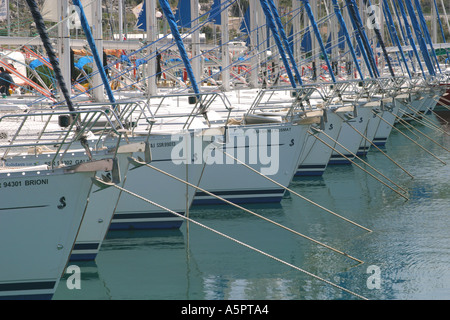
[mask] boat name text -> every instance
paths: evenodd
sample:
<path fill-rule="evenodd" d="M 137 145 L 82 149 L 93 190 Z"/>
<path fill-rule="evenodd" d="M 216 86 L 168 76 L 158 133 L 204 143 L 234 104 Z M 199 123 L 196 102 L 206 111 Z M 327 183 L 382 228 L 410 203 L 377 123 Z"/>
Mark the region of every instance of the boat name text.
<path fill-rule="evenodd" d="M 0 183 L 0 188 L 7 188 L 25 186 L 33 186 L 46 185 L 49 183 L 48 179 L 35 179 L 31 180 L 26 180 L 22 181 L 22 180 L 15 181 L 11 181 L 3 182 L 1 185 Z"/>

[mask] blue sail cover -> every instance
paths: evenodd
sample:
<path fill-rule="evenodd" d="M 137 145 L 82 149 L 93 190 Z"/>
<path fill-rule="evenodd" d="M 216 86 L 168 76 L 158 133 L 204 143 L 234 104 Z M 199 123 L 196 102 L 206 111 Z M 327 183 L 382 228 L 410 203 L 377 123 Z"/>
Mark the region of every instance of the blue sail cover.
<path fill-rule="evenodd" d="M 312 43 L 311 36 L 309 28 L 305 33 L 302 39 L 301 44 L 301 49 L 305 52 L 310 52 L 312 49 Z"/>
<path fill-rule="evenodd" d="M 404 29 L 403 24 L 401 21 L 400 14 L 398 9 L 396 5 L 392 2 L 397 19 L 398 27 L 401 31 L 402 38 L 404 46 L 409 44 L 409 39 L 406 34 L 405 27 Z M 410 50 L 407 52 L 410 59 L 412 62 L 413 56 L 413 50 Z M 411 63 L 414 73 L 416 70 L 414 63 Z"/>
<path fill-rule="evenodd" d="M 221 25 L 221 0 L 214 0 L 213 4 L 210 11 L 209 18 L 210 21 L 214 22 L 215 25 Z"/>
<path fill-rule="evenodd" d="M 346 24 L 342 15 L 340 7 L 337 1 L 338 0 L 332 0 L 333 2 L 333 8 L 341 28 L 340 27 L 339 36 L 339 41 L 341 41 L 341 36 L 344 36 L 345 41 L 346 40 L 356 67 L 361 79 L 363 80 L 364 78 L 362 71 L 361 71 L 359 63 L 357 57 L 357 53 L 356 53 L 351 40 Z M 342 47 L 339 47 L 343 50 L 345 49 L 345 45 L 346 44 L 342 43 Z"/>
<path fill-rule="evenodd" d="M 388 67 L 389 72 L 391 76 L 391 77 L 395 77 L 395 73 L 391 63 L 391 60 L 386 49 L 384 42 L 383 37 L 381 34 L 379 25 L 376 18 L 375 11 L 372 10 L 371 13 L 369 10 L 368 15 L 369 19 L 374 22 L 373 28 L 378 42 L 378 46 L 381 47 L 383 56 Z M 369 7 L 367 9 L 372 7 L 371 1 L 369 0 L 364 0 L 364 4 Z"/>
<path fill-rule="evenodd" d="M 144 0 L 143 4 L 139 13 L 136 25 L 136 29 L 138 30 L 145 31 L 147 30 L 146 21 L 146 14 L 145 16 L 146 8 L 146 0 Z"/>
<path fill-rule="evenodd" d="M 420 58 L 414 39 L 412 35 L 412 34 L 406 14 L 402 1 L 398 1 L 397 3 L 398 3 L 402 17 L 404 21 L 405 29 L 410 43 L 413 49 L 414 54 L 416 57 L 423 76 L 426 78 L 425 74 Z"/>
<path fill-rule="evenodd" d="M 357 44 L 356 50 L 360 52 L 362 55 L 368 71 L 369 71 L 370 77 L 374 78 L 374 72 L 377 72 L 373 68 L 372 59 L 369 60 L 370 53 L 365 51 L 364 41 L 362 33 L 365 30 L 361 30 L 362 26 L 358 25 L 358 18 L 356 17 L 354 5 L 350 0 L 345 0 L 346 5 L 348 13 L 350 17 L 350 20 L 355 31 L 355 35 Z"/>
<path fill-rule="evenodd" d="M 241 22 L 239 29 L 241 33 L 248 35 L 247 39 L 246 40 L 246 45 L 249 45 L 250 43 L 250 12 L 249 8 L 248 8 L 245 13 L 242 21 Z"/>
<path fill-rule="evenodd" d="M 335 76 L 331 66 L 330 62 L 326 53 L 326 50 L 321 37 L 320 32 L 317 25 L 310 5 L 309 0 L 302 0 L 306 12 L 312 25 L 315 34 L 317 39 L 328 68 L 328 71 L 331 77 L 333 82 L 336 82 Z"/>
<path fill-rule="evenodd" d="M 248 8 L 245 13 L 242 22 L 241 20 L 240 29 L 239 27 L 240 32 L 249 35 L 250 33 L 250 27 L 249 29 L 250 23 L 250 12 L 249 8 Z"/>
<path fill-rule="evenodd" d="M 261 5 L 263 9 L 264 13 L 266 17 L 266 22 L 270 29 L 271 29 L 273 37 L 277 46 L 284 65 L 292 86 L 296 89 L 296 84 L 286 57 L 285 52 L 278 33 L 276 29 L 276 26 L 272 16 L 270 8 L 267 2 L 267 0 L 260 0 Z"/>
<path fill-rule="evenodd" d="M 327 54 L 331 54 L 332 52 L 332 46 L 331 39 L 332 41 L 331 37 L 332 39 L 331 33 L 330 33 L 327 40 L 325 47 L 326 51 Z"/>
<path fill-rule="evenodd" d="M 383 7 L 385 15 L 387 19 L 388 25 L 387 25 L 391 35 L 400 52 L 402 60 L 403 61 L 407 71 L 409 78 L 411 78 L 411 74 L 404 54 L 399 38 L 398 38 L 393 19 L 389 8 L 389 3 L 388 5 L 387 0 L 383 0 Z"/>
<path fill-rule="evenodd" d="M 172 13 L 174 16 L 178 27 L 187 28 L 191 28 L 191 13 L 190 0 L 179 0 L 178 3 L 177 9 L 175 13 L 175 14 Z"/>
<path fill-rule="evenodd" d="M 173 13 L 167 0 L 159 0 L 160 5 L 168 21 L 171 32 L 174 39 L 176 43 L 187 72 L 189 78 L 195 93 L 199 95 L 200 91 L 195 78 L 188 56 L 180 35 L 175 17 Z"/>
<path fill-rule="evenodd" d="M 294 42 L 293 44 L 294 39 L 293 28 L 294 30 L 293 26 L 292 26 L 289 33 L 288 40 L 290 48 L 293 52 L 294 48 Z"/>
<path fill-rule="evenodd" d="M 443 43 L 446 43 L 445 35 L 441 20 L 438 8 L 436 1 L 437 0 L 434 0 L 435 11 L 436 11 L 437 16 L 441 32 L 442 37 L 443 39 Z M 447 56 L 450 60 L 450 56 L 448 50 L 446 50 Z"/>
<path fill-rule="evenodd" d="M 291 61 L 292 67 L 300 85 L 303 85 L 300 73 L 297 67 L 295 59 L 285 31 L 282 22 L 275 4 L 274 4 L 273 0 L 268 0 L 268 2 L 277 26 L 279 34 L 280 34 L 290 61 Z"/>
<path fill-rule="evenodd" d="M 356 44 L 355 47 L 355 52 L 358 57 L 361 57 L 361 52 L 359 44 Z"/>
<path fill-rule="evenodd" d="M 352 4 L 351 6 L 353 13 L 353 18 L 351 18 L 351 20 L 355 19 L 357 24 L 358 24 L 362 27 L 357 29 L 359 30 L 362 39 L 362 43 L 364 47 L 364 51 L 367 52 L 367 55 L 371 65 L 374 75 L 379 76 L 379 72 L 376 63 L 374 59 L 374 53 L 369 43 L 369 40 L 367 35 L 363 26 L 363 23 L 357 6 L 355 0 L 350 0 L 348 1 Z"/>
<path fill-rule="evenodd" d="M 423 56 L 427 67 L 430 74 L 434 76 L 435 74 L 434 68 L 428 53 L 428 49 L 423 38 L 420 28 L 419 24 L 415 15 L 414 9 L 410 0 L 406 0 L 405 2 L 411 21 L 414 30 Z"/>
<path fill-rule="evenodd" d="M 422 9 L 419 1 L 415 0 L 416 7 L 420 21 L 422 25 L 423 31 L 424 36 L 425 34 L 425 38 L 429 44 L 431 49 L 431 54 L 434 59 L 436 63 L 437 69 L 438 69 L 440 73 L 441 71 L 436 53 L 434 49 L 430 34 L 429 33 L 425 18 L 423 15 Z"/>
<path fill-rule="evenodd" d="M 345 34 L 343 28 L 341 27 L 338 32 L 338 48 L 341 50 L 345 50 Z"/>

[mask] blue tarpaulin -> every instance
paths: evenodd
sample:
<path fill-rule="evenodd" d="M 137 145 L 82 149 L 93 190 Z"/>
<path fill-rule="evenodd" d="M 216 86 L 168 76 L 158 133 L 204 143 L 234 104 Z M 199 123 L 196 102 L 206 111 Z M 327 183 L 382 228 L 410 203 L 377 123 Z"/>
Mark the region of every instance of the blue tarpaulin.
<path fill-rule="evenodd" d="M 139 66 L 146 63 L 146 60 L 142 59 L 136 59 L 136 67 L 140 67 Z"/>
<path fill-rule="evenodd" d="M 131 62 L 128 57 L 127 55 L 121 55 L 121 61 L 128 62 L 126 63 L 131 64 Z"/>
<path fill-rule="evenodd" d="M 43 62 L 42 62 L 38 59 L 31 61 L 29 65 L 30 68 L 35 69 L 40 66 L 43 65 Z"/>
<path fill-rule="evenodd" d="M 82 70 L 85 65 L 89 63 L 92 63 L 94 60 L 92 56 L 83 56 L 85 57 L 81 57 L 75 64 L 75 68 L 76 67 L 81 70 Z"/>

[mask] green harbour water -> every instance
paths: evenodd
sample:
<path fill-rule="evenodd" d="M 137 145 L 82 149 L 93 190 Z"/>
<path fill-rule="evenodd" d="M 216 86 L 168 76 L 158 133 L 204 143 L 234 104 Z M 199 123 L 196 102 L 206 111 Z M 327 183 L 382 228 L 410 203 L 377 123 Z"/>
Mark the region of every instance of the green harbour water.
<path fill-rule="evenodd" d="M 346 256 L 229 205 L 192 207 L 189 212 L 190 218 L 268 254 L 255 251 L 194 224 L 185 222 L 179 230 L 113 231 L 109 232 L 95 261 L 70 263 L 79 266 L 81 271 L 81 289 L 69 289 L 70 274 L 64 274 L 53 300 L 129 300 L 344 300 L 361 298 L 312 276 L 311 274 L 371 300 L 447 300 L 450 296 L 450 152 L 418 133 L 413 133 L 399 125 L 399 129 L 447 164 L 443 164 L 397 131 L 393 131 L 383 150 L 392 160 L 373 147 L 364 160 L 409 192 L 407 201 L 355 165 L 330 165 L 322 177 L 295 177 L 290 186 L 291 190 L 344 217 L 372 230 L 368 232 L 313 205 L 293 194 L 288 195 L 278 204 L 244 205 L 249 209 L 275 222 L 363 261 L 359 263 Z M 440 121 L 433 115 L 426 115 L 427 119 L 440 126 L 447 134 L 417 123 L 412 124 L 444 147 L 450 150 L 450 126 Z M 442 111 L 440 115 L 450 122 L 450 111 Z M 367 165 L 357 160 L 361 167 L 373 172 Z M 399 166 L 412 174 L 414 179 L 407 175 Z M 283 262 L 275 260 L 267 255 L 275 257 Z"/>

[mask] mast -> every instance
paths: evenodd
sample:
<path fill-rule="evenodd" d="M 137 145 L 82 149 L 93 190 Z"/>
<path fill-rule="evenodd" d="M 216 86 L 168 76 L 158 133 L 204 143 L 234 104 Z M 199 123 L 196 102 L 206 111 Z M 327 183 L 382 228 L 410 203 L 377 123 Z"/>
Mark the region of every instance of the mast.
<path fill-rule="evenodd" d="M 155 45 L 156 37 L 156 17 L 155 15 L 156 11 L 155 0 L 145 0 L 146 7 L 145 17 L 146 15 L 146 23 L 147 49 L 147 55 L 148 59 L 147 66 L 147 85 L 146 92 L 148 96 L 156 95 L 157 91 L 156 72 L 156 43 Z"/>
<path fill-rule="evenodd" d="M 222 72 L 221 71 L 222 78 L 222 86 L 225 91 L 230 91 L 230 71 L 229 67 L 230 63 L 229 54 L 229 46 L 228 41 L 229 43 L 228 18 L 228 3 L 227 5 L 228 0 L 220 0 L 221 16 L 221 38 Z M 215 24 L 214 27 L 215 29 Z"/>
<path fill-rule="evenodd" d="M 67 19 L 68 15 L 68 1 L 66 0 L 56 2 L 58 3 L 57 8 L 59 21 L 64 21 L 64 23 L 59 23 L 58 28 L 58 40 L 57 45 L 59 56 L 61 60 L 62 70 L 62 75 L 66 84 L 71 84 L 71 71 L 70 64 L 71 66 L 70 55 L 70 46 L 69 27 L 69 23 Z"/>
<path fill-rule="evenodd" d="M 124 40 L 123 31 L 123 0 L 118 0 L 118 4 L 119 22 L 119 41 L 123 41 Z"/>
<path fill-rule="evenodd" d="M 434 1 L 434 6 L 436 13 L 438 22 L 439 22 L 440 29 L 443 41 L 443 43 L 446 43 L 445 34 L 442 24 L 439 12 L 438 7 L 436 0 L 432 0 Z M 450 61 L 450 56 L 448 51 L 446 48 L 447 57 Z M 437 37 L 435 41 L 437 44 Z"/>
<path fill-rule="evenodd" d="M 358 8 L 354 0 L 346 0 L 347 5 L 350 16 L 352 23 L 354 23 L 354 27 L 358 32 L 362 41 L 362 47 L 360 47 L 361 52 L 366 51 L 368 60 L 370 62 L 371 76 L 379 77 L 379 74 L 372 49 L 369 42 L 367 35 L 363 26 L 361 17 L 359 13 Z"/>
<path fill-rule="evenodd" d="M 259 67 L 259 56 L 257 51 L 258 45 L 258 37 L 257 35 L 259 31 L 258 24 L 258 15 L 257 11 L 256 0 L 249 0 L 250 20 L 249 36 L 250 38 L 249 46 L 251 54 L 250 63 L 251 74 L 250 75 L 250 80 L 249 82 L 251 87 L 256 87 L 258 83 Z"/>
<path fill-rule="evenodd" d="M 92 81 L 93 79 L 93 96 L 96 101 L 104 101 L 104 90 L 102 86 L 102 77 L 99 70 L 103 70 L 103 42 L 102 38 L 103 36 L 101 11 L 102 13 L 101 1 L 95 1 L 91 4 L 92 8 L 92 22 L 93 20 L 92 29 L 92 35 L 98 52 L 97 55 L 102 54 L 101 58 L 98 62 L 95 58 L 96 54 L 92 51 L 96 65 L 97 71 L 94 67 Z M 86 34 L 86 28 L 90 28 L 88 24 L 87 26 L 83 28 Z M 74 5 L 75 3 L 78 1 L 74 1 Z M 92 48 L 91 46 L 91 50 L 94 51 Z M 80 4 L 81 7 L 81 1 Z"/>
<path fill-rule="evenodd" d="M 193 31 L 191 35 L 191 58 L 192 68 L 196 79 L 201 81 L 202 72 L 201 71 L 201 59 L 200 48 L 199 25 L 199 5 L 198 0 L 190 0 L 191 12 L 191 28 Z"/>
<path fill-rule="evenodd" d="M 296 0 L 292 2 L 292 9 L 295 18 L 292 20 L 293 24 L 292 29 L 292 36 L 291 40 L 293 45 L 293 52 L 295 58 L 296 56 L 299 60 L 301 56 L 301 39 L 300 35 L 301 25 L 300 2 L 300 1 Z"/>
<path fill-rule="evenodd" d="M 416 9 L 418 13 L 419 19 L 422 26 L 423 33 L 425 37 L 425 40 L 429 43 L 431 50 L 431 57 L 433 57 L 436 63 L 437 70 L 441 71 L 436 53 L 434 49 L 433 43 L 430 35 L 428 29 L 422 10 L 419 0 L 415 0 Z"/>

